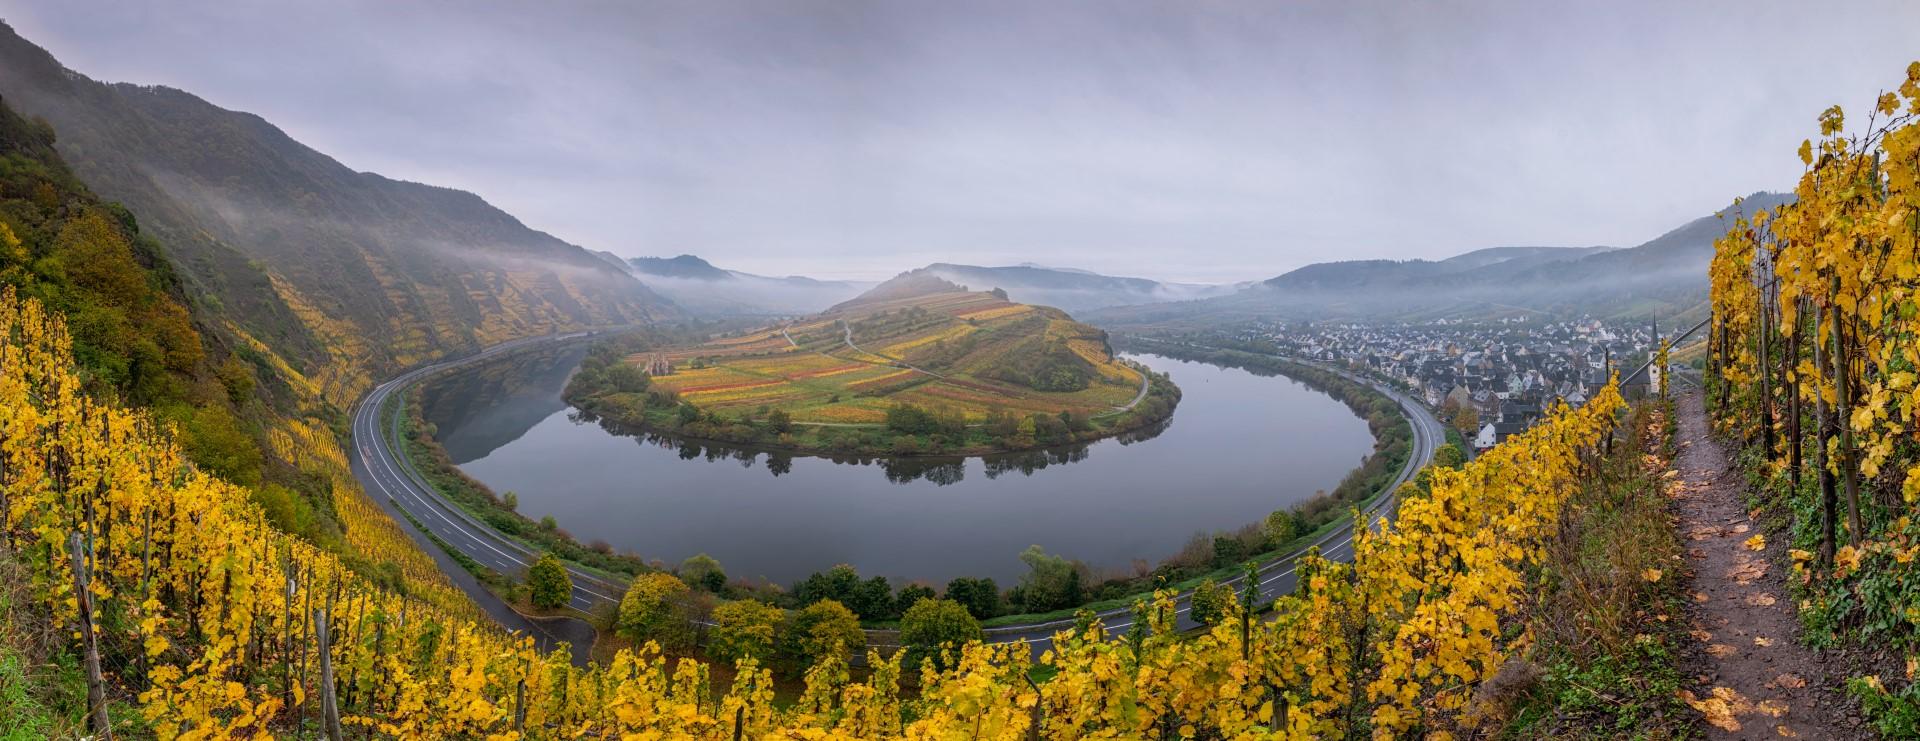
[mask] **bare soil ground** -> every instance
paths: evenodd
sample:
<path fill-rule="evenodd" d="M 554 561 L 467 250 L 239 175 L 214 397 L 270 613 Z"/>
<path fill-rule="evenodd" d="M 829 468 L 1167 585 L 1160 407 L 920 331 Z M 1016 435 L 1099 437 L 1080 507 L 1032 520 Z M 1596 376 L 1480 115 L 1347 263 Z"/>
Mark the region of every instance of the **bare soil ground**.
<path fill-rule="evenodd" d="M 1768 738 L 1850 739 L 1875 737 L 1839 690 L 1848 672 L 1843 659 L 1807 647 L 1796 640 L 1799 625 L 1787 586 L 1785 537 L 1765 535 L 1745 508 L 1745 484 L 1725 446 L 1711 434 L 1698 390 L 1679 398 L 1678 453 L 1670 492 L 1676 500 L 1691 573 L 1691 633 L 1697 641 L 1688 672 L 1695 684 L 1682 698 L 1705 716 L 1709 738 L 1759 739 Z"/>

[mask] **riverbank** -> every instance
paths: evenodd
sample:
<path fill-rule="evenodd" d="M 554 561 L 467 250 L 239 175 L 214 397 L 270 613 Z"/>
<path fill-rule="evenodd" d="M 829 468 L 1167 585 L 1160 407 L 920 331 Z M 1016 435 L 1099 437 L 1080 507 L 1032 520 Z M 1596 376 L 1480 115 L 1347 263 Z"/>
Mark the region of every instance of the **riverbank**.
<path fill-rule="evenodd" d="M 981 417 L 958 408 L 888 402 L 881 422 L 827 422 L 796 420 L 783 409 L 771 406 L 723 415 L 683 399 L 632 369 L 630 358 L 644 349 L 631 342 L 615 340 L 598 344 L 566 386 L 563 397 L 568 404 L 616 434 L 655 434 L 689 440 L 819 457 L 953 458 L 1033 451 L 1101 440 L 1163 424 L 1173 416 L 1182 394 L 1168 376 L 1136 363 L 1126 364 L 1142 378 L 1139 390 L 1129 401 L 1102 412 L 1066 411 L 1022 415 L 995 408 L 990 395 L 972 401 L 973 405 L 990 409 Z M 928 376 L 921 382 L 940 382 Z"/>
<path fill-rule="evenodd" d="M 444 532 L 445 538 L 455 548 L 469 552 L 478 560 L 503 573 L 515 573 L 514 553 L 524 547 L 515 542 L 511 545 L 496 534 L 492 540 L 493 546 L 468 542 L 475 537 L 485 538 L 487 533 L 472 527 L 480 523 L 472 522 L 464 529 L 449 526 L 448 520 L 461 521 L 461 517 L 428 512 L 421 517 L 430 521 L 425 524 L 435 532 Z M 1049 646 L 1052 632 L 1062 627 L 1062 620 L 1037 619 L 1033 622 L 1021 625 L 1001 625 L 988 629 L 988 640 L 997 642 L 1026 641 L 1036 652 L 1046 650 Z M 621 591 L 622 579 L 592 578 L 593 571 L 571 564 L 568 569 L 574 573 L 576 588 L 574 597 L 576 607 L 590 608 L 596 604 L 610 604 Z M 1269 599 L 1292 590 L 1293 582 L 1292 559 L 1299 555 L 1291 553 L 1270 561 L 1260 567 L 1258 577 L 1262 599 Z M 1346 558 L 1351 551 L 1350 520 L 1343 520 L 1323 529 L 1307 543 L 1318 548 L 1322 556 L 1336 560 Z M 1437 431 L 1415 435 L 1414 453 L 1406 463 L 1402 473 L 1402 480 L 1410 480 L 1413 470 L 1429 457 L 1429 453 L 1439 436 L 1437 422 L 1428 421 L 1416 423 L 1416 432 L 1429 429 Z M 1124 631 L 1130 623 L 1124 609 L 1114 610 L 1099 610 L 1110 631 Z M 1391 514 L 1393 497 L 1379 496 L 1371 499 L 1365 509 L 1369 518 Z M 1395 398 L 1409 416 L 1428 416 L 1413 401 L 1396 398 L 1401 396 L 1384 387 L 1376 389 L 1379 393 Z M 390 393 L 396 391 L 403 393 L 426 374 L 411 374 L 410 378 L 397 380 L 381 386 L 383 390 Z M 822 462 L 812 467 L 850 475 L 858 474 L 863 467 L 835 465 Z M 888 630 L 870 630 L 869 645 L 878 645 L 888 642 Z M 688 473 L 735 471 L 737 476 L 743 474 L 736 465 L 723 465 L 712 468 L 702 468 Z M 395 504 L 406 504 L 409 509 L 431 498 L 411 495 L 397 500 Z M 1058 475 L 1049 473 L 1051 483 L 1042 485 L 1047 491 L 1053 491 L 1061 485 Z M 378 457 L 384 450 L 379 446 L 363 446 L 359 446 L 362 452 Z M 672 484 L 661 482 L 649 482 L 649 488 L 658 490 L 662 487 L 672 488 Z M 561 428 L 587 429 L 593 427 L 562 422 Z M 569 516 L 559 518 L 564 521 L 595 522 L 593 518 L 581 519 Z M 1017 498 L 1025 496 L 1017 493 L 1031 487 L 1021 486 L 1009 491 Z M 1243 433 L 1234 433 L 1234 439 L 1254 439 L 1260 436 L 1250 436 Z M 397 404 L 381 405 L 376 401 L 375 408 L 385 406 L 390 412 L 397 411 Z M 1300 417 L 1289 411 L 1281 417 L 1298 421 Z M 1224 378 L 1216 377 L 1212 383 L 1202 387 L 1213 388 Z M 1257 415 L 1248 419 L 1276 419 L 1271 415 Z M 599 521 L 624 520 L 617 515 L 611 518 L 603 516 Z M 1391 491 L 1398 481 L 1381 488 L 1381 492 Z M 395 424 L 401 421 L 398 414 L 387 417 Z M 1086 489 L 1083 485 L 1065 484 L 1070 489 Z M 992 486 L 987 491 L 1000 491 L 1005 486 Z M 1149 459 L 1131 455 L 1128 460 L 1138 459 L 1144 462 Z M 1180 618 L 1185 625 L 1185 609 L 1181 608 Z M 1104 526 L 1087 525 L 1105 533 Z M 995 623 L 1004 623 L 1013 616 L 1006 616 Z M 1091 469 L 1069 467 L 1071 470 L 1090 471 Z M 1093 513 L 1078 515 L 1083 521 Z M 399 481 L 388 484 L 406 488 Z M 1185 604 L 1186 596 L 1182 594 L 1179 604 Z M 513 432 L 509 437 L 518 437 L 522 432 Z M 1147 470 L 1158 470 L 1149 462 Z M 932 550 L 941 551 L 940 547 L 933 545 Z M 726 484 L 715 484 L 725 490 Z M 376 425 L 367 424 L 368 431 Z M 975 503 L 985 508 L 987 503 Z M 1145 521 L 1162 522 L 1151 518 Z M 1209 450 L 1202 447 L 1195 452 Z M 371 434 L 364 439 L 379 436 Z M 1211 403 L 1217 403 L 1222 400 L 1214 399 Z M 1182 510 L 1191 507 L 1183 504 Z M 579 470 L 576 466 L 567 470 Z M 1100 490 L 1097 484 L 1092 490 Z M 1201 396 L 1208 400 L 1212 396 Z M 402 437 L 395 433 L 394 438 Z"/>

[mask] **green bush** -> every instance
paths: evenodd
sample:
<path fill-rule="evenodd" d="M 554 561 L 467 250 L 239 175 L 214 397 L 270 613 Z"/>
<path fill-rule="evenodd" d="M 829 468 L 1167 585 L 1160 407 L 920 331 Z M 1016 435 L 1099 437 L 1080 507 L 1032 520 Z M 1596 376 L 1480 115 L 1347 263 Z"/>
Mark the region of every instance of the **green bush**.
<path fill-rule="evenodd" d="M 724 603 L 715 609 L 712 616 L 714 626 L 711 630 L 707 652 L 715 661 L 730 665 L 742 658 L 755 658 L 763 661 L 770 658 L 775 647 L 784 614 L 779 608 L 753 600 L 738 600 Z"/>
<path fill-rule="evenodd" d="M 618 610 L 616 629 L 620 635 L 636 642 L 655 641 L 668 648 L 681 648 L 691 644 L 690 614 L 687 605 L 691 590 L 684 582 L 670 574 L 655 572 L 642 575 L 634 579 L 623 597 Z"/>
<path fill-rule="evenodd" d="M 906 610 L 901 622 L 900 638 L 903 649 L 907 652 L 903 665 L 909 669 L 916 668 L 929 659 L 939 668 L 945 668 L 948 657 L 943 647 L 957 648 L 969 642 L 984 640 L 984 633 L 979 622 L 964 606 L 952 600 L 932 599 L 921 599 Z"/>
<path fill-rule="evenodd" d="M 834 600 L 820 600 L 792 614 L 780 638 L 780 652 L 785 663 L 791 668 L 801 668 L 811 666 L 834 651 L 857 653 L 865 649 L 865 635 L 855 614 L 844 605 Z"/>
<path fill-rule="evenodd" d="M 543 553 L 528 569 L 528 582 L 530 590 L 530 598 L 534 606 L 543 609 L 553 609 L 566 606 L 570 600 L 572 585 L 570 576 L 559 560 L 549 553 Z"/>

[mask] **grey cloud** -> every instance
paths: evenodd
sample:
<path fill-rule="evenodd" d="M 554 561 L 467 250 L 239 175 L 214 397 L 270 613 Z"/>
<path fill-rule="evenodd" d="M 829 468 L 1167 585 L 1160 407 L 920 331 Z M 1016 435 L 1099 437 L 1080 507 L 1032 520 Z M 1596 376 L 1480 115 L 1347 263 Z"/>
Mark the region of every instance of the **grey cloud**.
<path fill-rule="evenodd" d="M 354 168 L 476 191 L 534 226 L 589 247 L 629 255 L 699 253 L 722 266 L 759 273 L 875 278 L 931 261 L 1060 264 L 1179 280 L 1255 280 L 1322 258 L 1438 256 L 1503 244 L 1632 245 L 1752 190 L 1789 188 L 1799 170 L 1791 152 L 1826 104 L 1864 105 L 1919 55 L 1920 5 L 1898 1 L 1807 5 L 1779 2 L 1610 3 L 846 2 L 216 2 L 0 1 L 0 14 L 72 66 L 96 78 L 177 85 L 227 107 L 256 112 Z"/>

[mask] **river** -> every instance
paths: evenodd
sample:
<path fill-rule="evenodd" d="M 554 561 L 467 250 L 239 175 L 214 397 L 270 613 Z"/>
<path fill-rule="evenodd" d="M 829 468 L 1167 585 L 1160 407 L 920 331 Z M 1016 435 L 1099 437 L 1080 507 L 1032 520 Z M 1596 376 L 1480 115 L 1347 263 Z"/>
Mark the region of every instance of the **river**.
<path fill-rule="evenodd" d="M 1089 564 L 1097 575 L 1172 556 L 1197 533 L 1232 530 L 1333 487 L 1372 449 L 1366 424 L 1341 403 L 1290 379 L 1151 355 L 1131 356 L 1172 377 L 1184 396 L 1172 419 L 1160 428 L 1065 449 L 989 458 L 844 461 L 616 433 L 583 419 L 560 399 L 563 386 L 585 351 L 576 347 L 510 357 L 436 380 L 425 389 L 425 412 L 443 446 L 464 472 L 499 492 L 516 491 L 521 512 L 532 518 L 550 516 L 582 542 L 598 541 L 671 564 L 702 551 L 718 559 L 732 577 L 762 577 L 784 585 L 837 564 L 852 564 L 864 575 L 941 585 L 954 576 L 988 576 L 1010 587 L 1025 570 L 1017 555 L 1030 544 Z"/>

